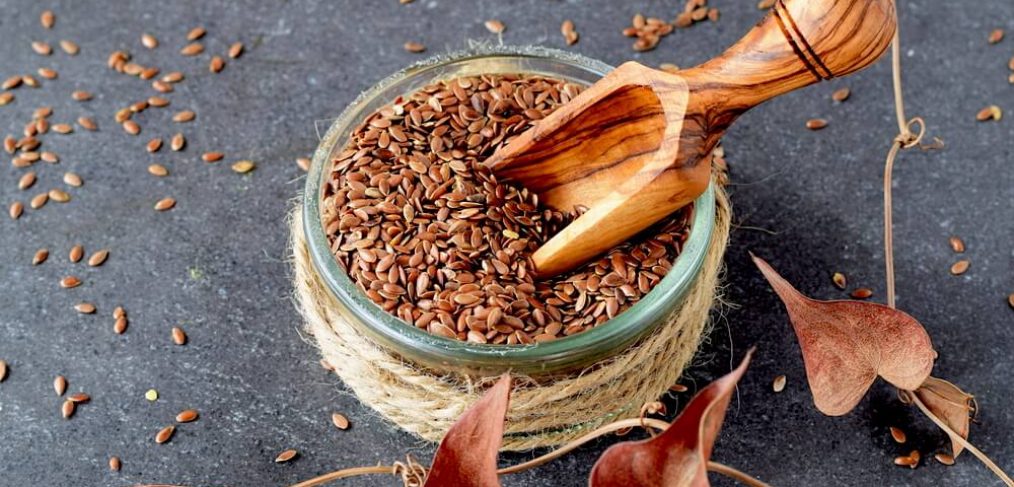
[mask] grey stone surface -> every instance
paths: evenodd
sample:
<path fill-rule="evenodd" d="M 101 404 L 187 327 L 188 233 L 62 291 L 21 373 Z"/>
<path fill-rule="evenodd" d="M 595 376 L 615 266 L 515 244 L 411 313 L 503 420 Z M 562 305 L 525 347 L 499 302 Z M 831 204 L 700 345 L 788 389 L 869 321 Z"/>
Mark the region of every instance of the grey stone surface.
<path fill-rule="evenodd" d="M 0 217 L 0 357 L 10 362 L 10 375 L 0 386 L 0 485 L 127 485 L 144 481 L 196 486 L 282 486 L 341 467 L 389 462 L 410 453 L 426 462 L 433 449 L 378 419 L 320 368 L 289 298 L 285 213 L 304 181 L 293 160 L 315 148 L 314 120 L 334 117 L 361 89 L 420 57 L 401 50 L 403 41 L 419 40 L 435 55 L 477 39 L 498 42 L 481 24 L 496 17 L 508 25 L 502 42 L 562 47 L 559 23 L 573 18 L 582 40 L 571 49 L 616 65 L 624 60 L 691 66 L 719 53 L 759 18 L 754 2 L 713 0 L 723 18 L 667 36 L 656 51 L 635 55 L 620 32 L 635 12 L 672 18 L 682 1 L 418 1 L 407 6 L 385 1 L 0 1 L 0 78 L 53 66 L 61 76 L 37 89 L 18 87 L 14 104 L 0 108 L 0 132 L 18 134 L 36 106 L 54 106 L 54 123 L 92 114 L 102 130 L 45 136 L 45 147 L 62 155 L 59 165 L 36 164 L 41 180 L 26 193 L 15 188 L 22 170 L 0 166 L 0 202 L 7 205 L 61 184 L 61 173 L 72 169 L 86 180 L 67 205 L 52 203 L 15 221 Z M 894 132 L 888 62 L 867 71 L 786 96 L 746 114 L 725 139 L 733 173 L 737 228 L 728 252 L 725 298 L 734 305 L 723 310 L 685 382 L 699 386 L 722 374 L 753 344 L 759 351 L 731 407 L 714 456 L 775 485 L 998 485 L 986 470 L 967 454 L 951 469 L 929 462 L 914 471 L 893 466 L 890 459 L 915 447 L 929 455 L 947 442 L 928 421 L 896 401 L 890 388 L 879 382 L 855 411 L 844 417 L 824 417 L 812 406 L 798 349 L 784 310 L 748 260 L 748 249 L 764 257 L 804 292 L 820 298 L 843 298 L 829 281 L 836 269 L 883 297 L 880 184 L 882 159 Z M 1014 314 L 1004 299 L 1014 288 L 1014 178 L 1011 171 L 1012 122 L 976 123 L 973 115 L 989 102 L 1014 111 L 1014 88 L 1006 82 L 1014 38 L 990 47 L 985 38 L 992 27 L 1014 32 L 1014 2 L 902 1 L 900 5 L 909 114 L 926 117 L 929 133 L 947 141 L 945 151 L 903 153 L 895 174 L 898 305 L 925 323 L 940 354 L 935 371 L 978 396 L 981 412 L 971 438 L 1002 465 L 1014 470 L 1014 411 L 1010 402 Z M 130 49 L 138 62 L 187 73 L 167 108 L 138 115 L 144 130 L 138 138 L 126 135 L 111 121 L 114 110 L 153 94 L 147 83 L 107 70 L 105 58 L 113 49 Z M 541 469 L 503 479 L 506 486 L 580 486 L 608 441 L 598 442 Z M 194 60 L 177 54 L 187 30 L 204 24 L 208 52 L 221 53 L 236 39 L 246 43 L 247 52 L 217 76 L 207 72 L 208 53 Z M 50 383 L 56 373 L 68 376 L 71 391 L 86 391 L 94 398 L 66 422 Z M 66 254 L 73 243 L 113 251 L 107 265 L 97 269 L 68 263 Z M 154 445 L 153 434 L 183 408 L 199 408 L 201 420 L 181 426 L 170 444 Z M 965 237 L 972 268 L 964 277 L 949 276 L 949 235 Z M 77 40 L 81 55 L 40 57 L 28 47 L 32 40 Z M 145 153 L 147 139 L 183 131 L 189 140 L 184 152 Z M 113 336 L 111 310 L 119 304 L 128 308 L 131 324 L 125 336 Z M 260 165 L 248 176 L 233 174 L 226 164 L 245 157 Z M 904 426 L 913 445 L 897 446 L 888 437 L 888 425 Z M 342 433 L 329 424 L 332 410 L 346 413 L 354 427 Z M 56 29 L 44 31 L 37 20 L 44 7 L 57 11 Z M 150 207 L 164 195 L 178 198 L 176 210 L 157 214 Z M 196 123 L 170 124 L 172 111 L 196 109 Z M 840 86 L 852 87 L 852 99 L 835 107 L 828 96 Z M 84 299 L 99 305 L 97 316 L 78 315 L 71 306 Z M 830 119 L 828 129 L 810 133 L 802 124 L 815 115 Z M 56 283 L 67 273 L 81 276 L 84 286 L 64 291 Z M 176 324 L 186 329 L 191 342 L 173 346 L 168 331 Z M 297 448 L 300 458 L 278 466 L 271 459 L 285 448 Z M 144 169 L 154 161 L 168 166 L 171 177 L 154 179 Z M 223 150 L 227 160 L 211 166 L 198 158 L 206 150 Z M 41 246 L 51 249 L 50 261 L 33 269 L 30 256 Z M 141 32 L 154 33 L 163 44 L 152 52 L 141 47 Z M 84 104 L 69 99 L 72 89 L 90 89 L 97 98 Z M 789 376 L 785 393 L 770 393 L 770 382 L 778 373 Z M 369 478 L 337 485 L 396 485 L 395 479 Z M 105 465 L 110 454 L 123 458 L 123 471 L 111 474 Z M 162 396 L 153 404 L 142 397 L 152 387 Z M 519 462 L 529 455 L 506 455 L 504 462 Z"/>

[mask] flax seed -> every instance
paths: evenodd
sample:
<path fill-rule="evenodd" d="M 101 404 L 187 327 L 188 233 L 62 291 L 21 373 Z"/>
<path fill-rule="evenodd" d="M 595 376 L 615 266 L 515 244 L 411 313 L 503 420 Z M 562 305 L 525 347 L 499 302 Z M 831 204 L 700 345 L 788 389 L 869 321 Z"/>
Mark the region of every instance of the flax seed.
<path fill-rule="evenodd" d="M 73 127 L 68 124 L 61 123 L 59 124 L 55 124 L 51 127 L 54 132 L 61 134 L 69 134 L 73 132 Z"/>
<path fill-rule="evenodd" d="M 84 253 L 84 249 L 82 245 L 74 245 L 71 249 L 69 253 L 68 257 L 71 263 L 78 263 L 83 257 Z"/>
<path fill-rule="evenodd" d="M 77 90 L 72 93 L 72 99 L 76 101 L 87 101 L 92 100 L 93 96 L 90 92 L 82 90 Z"/>
<path fill-rule="evenodd" d="M 235 59 L 239 57 L 243 53 L 244 45 L 240 42 L 234 42 L 228 50 L 228 57 Z"/>
<path fill-rule="evenodd" d="M 72 41 L 66 40 L 60 40 L 59 43 L 62 50 L 69 55 L 74 56 L 78 54 L 80 50 L 79 46 Z"/>
<path fill-rule="evenodd" d="M 39 265 L 43 263 L 47 260 L 49 255 L 49 251 L 43 248 L 36 251 L 37 252 L 33 255 L 32 264 L 34 266 Z"/>
<path fill-rule="evenodd" d="M 194 111 L 188 110 L 177 112 L 172 118 L 173 121 L 179 123 L 184 123 L 189 122 L 195 119 L 196 115 Z"/>
<path fill-rule="evenodd" d="M 302 157 L 296 159 L 296 164 L 302 171 L 307 172 L 309 171 L 311 164 L 311 160 L 308 158 Z"/>
<path fill-rule="evenodd" d="M 845 101 L 849 98 L 851 93 L 849 88 L 845 87 L 837 90 L 833 92 L 832 96 L 832 100 L 835 102 L 840 103 Z"/>
<path fill-rule="evenodd" d="M 170 102 L 166 99 L 161 97 L 156 96 L 152 96 L 147 99 L 148 104 L 153 107 L 159 107 L 159 108 L 163 107 L 168 106 Z"/>
<path fill-rule="evenodd" d="M 208 163 L 215 162 L 221 160 L 224 156 L 224 154 L 220 152 L 205 152 L 201 157 L 203 161 Z"/>
<path fill-rule="evenodd" d="M 141 128 L 139 124 L 132 120 L 129 119 L 122 122 L 122 127 L 125 132 L 131 135 L 137 135 L 141 132 Z"/>
<path fill-rule="evenodd" d="M 964 274 L 969 269 L 970 263 L 967 259 L 963 259 L 954 263 L 950 268 L 950 273 L 956 276 Z"/>
<path fill-rule="evenodd" d="M 144 33 L 141 37 L 141 42 L 143 46 L 149 49 L 153 49 L 157 48 L 159 43 L 156 37 L 148 33 Z"/>
<path fill-rule="evenodd" d="M 168 197 L 162 199 L 157 202 L 154 207 L 156 211 L 166 211 L 171 209 L 175 206 L 176 202 L 172 197 Z"/>
<path fill-rule="evenodd" d="M 12 102 L 15 98 L 14 94 L 10 92 L 4 92 L 0 94 L 0 106 L 6 105 Z"/>
<path fill-rule="evenodd" d="M 200 26 L 199 26 L 192 29 L 187 33 L 186 38 L 187 41 L 194 41 L 199 39 L 203 37 L 206 33 L 206 29 Z"/>
<path fill-rule="evenodd" d="M 335 427 L 341 430 L 346 430 L 349 428 L 350 424 L 349 420 L 342 414 L 337 412 L 333 412 L 331 416 L 331 420 Z"/>
<path fill-rule="evenodd" d="M 896 443 L 900 444 L 904 444 L 907 440 L 907 436 L 904 431 L 898 428 L 892 426 L 890 429 L 890 433 L 892 438 Z"/>
<path fill-rule="evenodd" d="M 225 63 L 222 57 L 216 55 L 212 57 L 212 58 L 209 62 L 209 71 L 213 73 L 220 73 L 225 66 Z"/>
<path fill-rule="evenodd" d="M 16 220 L 22 215 L 24 208 L 23 204 L 19 201 L 15 201 L 10 205 L 9 210 L 9 215 L 11 219 Z"/>
<path fill-rule="evenodd" d="M 109 253 L 109 249 L 102 249 L 95 252 L 91 255 L 87 261 L 87 264 L 92 267 L 97 267 L 102 265 L 108 259 Z"/>
<path fill-rule="evenodd" d="M 41 41 L 33 41 L 31 45 L 33 50 L 39 55 L 48 56 L 52 54 L 52 47 L 48 43 Z"/>
<path fill-rule="evenodd" d="M 83 128 L 90 131 L 94 131 L 98 129 L 98 127 L 94 120 L 89 117 L 83 117 L 78 118 L 77 123 Z"/>
<path fill-rule="evenodd" d="M 38 68 L 37 72 L 39 76 L 45 79 L 52 80 L 58 78 L 58 72 L 52 69 L 48 68 L 40 67 L 42 68 Z"/>
<path fill-rule="evenodd" d="M 290 461 L 296 457 L 298 453 L 295 449 L 288 449 L 278 454 L 274 461 L 277 463 L 284 463 Z"/>
<path fill-rule="evenodd" d="M 184 73 L 177 71 L 172 72 L 168 73 L 161 78 L 161 81 L 165 83 L 178 83 L 184 79 Z"/>
<path fill-rule="evenodd" d="M 427 49 L 424 44 L 417 42 L 412 41 L 406 42 L 403 46 L 404 50 L 411 53 L 419 53 L 423 52 Z"/>
<path fill-rule="evenodd" d="M 160 164 L 155 163 L 148 166 L 147 171 L 152 175 L 158 177 L 163 177 L 168 176 L 169 172 L 167 168 Z"/>
<path fill-rule="evenodd" d="M 76 311 L 82 314 L 93 314 L 97 311 L 94 305 L 90 303 L 80 303 L 74 306 Z"/>
<path fill-rule="evenodd" d="M 187 56 L 196 56 L 204 51 L 204 47 L 202 44 L 194 42 L 185 46 L 180 50 L 180 54 Z"/>
<path fill-rule="evenodd" d="M 173 327 L 171 331 L 172 341 L 177 345 L 185 345 L 187 342 L 187 336 L 185 332 L 179 327 Z"/>
<path fill-rule="evenodd" d="M 785 375 L 778 375 L 774 380 L 772 384 L 772 390 L 777 393 L 779 393 L 783 391 L 786 385 L 787 380 Z"/>
<path fill-rule="evenodd" d="M 965 253 L 965 245 L 962 239 L 956 236 L 949 237 L 949 243 L 951 248 L 953 252 L 958 253 Z"/>
<path fill-rule="evenodd" d="M 485 28 L 490 32 L 495 34 L 499 34 L 503 33 L 505 29 L 505 25 L 500 21 L 495 19 L 485 20 L 484 24 Z"/>
<path fill-rule="evenodd" d="M 122 467 L 122 463 L 119 457 L 113 456 L 109 458 L 108 464 L 110 470 L 116 472 L 120 471 Z"/>
<path fill-rule="evenodd" d="M 987 39 L 989 44 L 996 44 L 1002 41 L 1005 35 L 1004 30 L 1000 29 L 993 29 L 989 34 Z"/>
<path fill-rule="evenodd" d="M 998 106 L 994 105 L 990 105 L 980 110 L 976 115 L 976 120 L 981 122 L 990 121 L 997 121 L 1001 120 L 1002 116 L 1002 110 Z"/>
<path fill-rule="evenodd" d="M 935 454 L 934 457 L 940 464 L 947 466 L 952 466 L 955 462 L 954 457 L 948 454 L 940 452 Z"/>
<path fill-rule="evenodd" d="M 48 202 L 49 198 L 48 193 L 44 192 L 33 197 L 30 201 L 30 207 L 33 209 L 38 209 L 44 206 Z"/>
<path fill-rule="evenodd" d="M 34 171 L 29 171 L 23 175 L 19 180 L 18 187 L 21 190 L 25 190 L 31 187 L 35 184 L 36 180 L 36 175 Z"/>
<path fill-rule="evenodd" d="M 52 152 L 46 151 L 40 152 L 40 159 L 45 162 L 52 164 L 59 163 L 59 156 Z"/>
<path fill-rule="evenodd" d="M 88 394 L 81 392 L 69 395 L 67 399 L 71 402 L 76 403 L 85 403 L 90 401 L 90 397 Z"/>
<path fill-rule="evenodd" d="M 157 152 L 161 148 L 163 143 L 161 138 L 152 138 L 146 145 L 146 150 L 150 153 Z"/>
<path fill-rule="evenodd" d="M 67 381 L 65 377 L 61 375 L 57 375 L 54 379 L 53 384 L 54 390 L 58 396 L 63 396 L 66 390 L 67 386 Z"/>
<path fill-rule="evenodd" d="M 247 160 L 242 160 L 234 163 L 231 167 L 233 171 L 241 174 L 245 174 L 250 172 L 256 168 L 256 164 L 251 161 Z"/>
<path fill-rule="evenodd" d="M 853 299 L 867 299 L 873 295 L 873 291 L 868 288 L 858 288 L 853 291 L 850 295 Z"/>
<path fill-rule="evenodd" d="M 181 151 L 185 147 L 186 143 L 186 139 L 182 133 L 177 133 L 171 138 L 170 145 L 170 149 L 175 152 Z"/>
<path fill-rule="evenodd" d="M 52 29 L 55 23 L 55 14 L 49 10 L 44 10 L 40 15 L 40 22 L 44 29 Z"/>
<path fill-rule="evenodd" d="M 806 128 L 814 131 L 819 130 L 826 128 L 828 124 L 827 120 L 819 118 L 815 118 L 807 121 L 806 124 Z"/>
<path fill-rule="evenodd" d="M 126 317 L 120 317 L 115 319 L 114 323 L 113 330 L 115 334 L 120 335 L 126 331 L 128 324 Z"/>
<path fill-rule="evenodd" d="M 68 419 L 72 417 L 74 413 L 76 408 L 76 404 L 70 400 L 66 400 L 62 403 L 61 410 L 61 414 L 64 419 Z"/>
<path fill-rule="evenodd" d="M 4 360 L 0 360 L 0 382 L 3 382 L 6 378 L 8 374 L 8 363 Z"/>
<path fill-rule="evenodd" d="M 67 192 L 60 189 L 52 189 L 47 193 L 49 199 L 59 203 L 66 203 L 70 201 L 71 197 Z"/>
<path fill-rule="evenodd" d="M 63 179 L 64 183 L 70 186 L 75 187 L 79 187 L 83 185 L 83 181 L 81 177 L 75 173 L 71 172 L 64 173 Z"/>
<path fill-rule="evenodd" d="M 199 415 L 198 411 L 193 409 L 187 409 L 177 414 L 175 420 L 179 423 L 188 423 L 198 420 Z"/>
<path fill-rule="evenodd" d="M 63 278 L 60 282 L 61 287 L 68 289 L 77 287 L 81 285 L 80 279 L 74 276 L 68 276 Z"/>
<path fill-rule="evenodd" d="M 158 431 L 155 436 L 155 442 L 158 444 L 163 444 L 169 441 L 172 437 L 175 431 L 175 426 L 171 425 L 166 427 L 165 427 Z"/>

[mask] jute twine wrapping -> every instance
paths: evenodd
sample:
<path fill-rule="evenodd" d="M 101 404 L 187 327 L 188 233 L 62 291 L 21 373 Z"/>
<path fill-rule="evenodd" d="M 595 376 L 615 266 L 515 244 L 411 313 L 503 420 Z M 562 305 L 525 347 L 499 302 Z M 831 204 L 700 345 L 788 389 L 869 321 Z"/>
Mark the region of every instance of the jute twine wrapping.
<path fill-rule="evenodd" d="M 514 451 L 553 446 L 565 443 L 607 422 L 638 416 L 642 403 L 656 400 L 676 382 L 695 353 L 702 335 L 709 324 L 709 313 L 715 301 L 721 266 L 730 228 L 731 211 L 724 189 L 716 187 L 716 220 L 709 250 L 699 275 L 686 295 L 684 303 L 654 332 L 622 353 L 579 372 L 552 380 L 515 376 L 502 449 Z M 364 336 L 341 315 L 341 306 L 314 270 L 303 230 L 301 207 L 291 213 L 290 226 L 296 303 L 324 358 L 359 400 L 402 429 L 429 441 L 438 442 L 457 419 L 496 378 L 435 372 L 407 362 Z"/>

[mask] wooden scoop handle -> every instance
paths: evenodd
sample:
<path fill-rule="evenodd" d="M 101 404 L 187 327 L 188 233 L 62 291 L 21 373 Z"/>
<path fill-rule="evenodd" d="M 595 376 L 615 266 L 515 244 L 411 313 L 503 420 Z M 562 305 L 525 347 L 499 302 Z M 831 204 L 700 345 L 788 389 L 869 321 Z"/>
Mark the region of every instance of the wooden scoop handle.
<path fill-rule="evenodd" d="M 691 92 L 700 95 L 710 92 L 722 98 L 715 102 L 736 114 L 776 96 L 810 84 L 855 72 L 874 63 L 890 44 L 897 27 L 894 0 L 778 0 L 768 15 L 744 37 L 720 56 L 682 73 L 690 85 Z"/>

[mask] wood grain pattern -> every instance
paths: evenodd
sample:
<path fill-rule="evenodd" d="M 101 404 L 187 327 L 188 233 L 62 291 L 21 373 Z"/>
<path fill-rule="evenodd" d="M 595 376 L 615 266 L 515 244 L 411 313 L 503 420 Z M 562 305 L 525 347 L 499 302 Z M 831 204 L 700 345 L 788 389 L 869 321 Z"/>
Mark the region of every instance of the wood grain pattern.
<path fill-rule="evenodd" d="M 846 75 L 874 63 L 889 45 L 896 27 L 894 0 L 779 0 L 769 14 L 739 41 L 717 58 L 674 75 L 631 62 L 625 63 L 530 130 L 517 137 L 486 162 L 499 176 L 519 181 L 539 194 L 546 204 L 568 211 L 580 205 L 590 209 L 539 249 L 533 257 L 538 274 L 553 275 L 569 270 L 622 242 L 694 200 L 705 190 L 710 178 L 710 152 L 738 116 L 766 100 L 825 79 Z"/>

